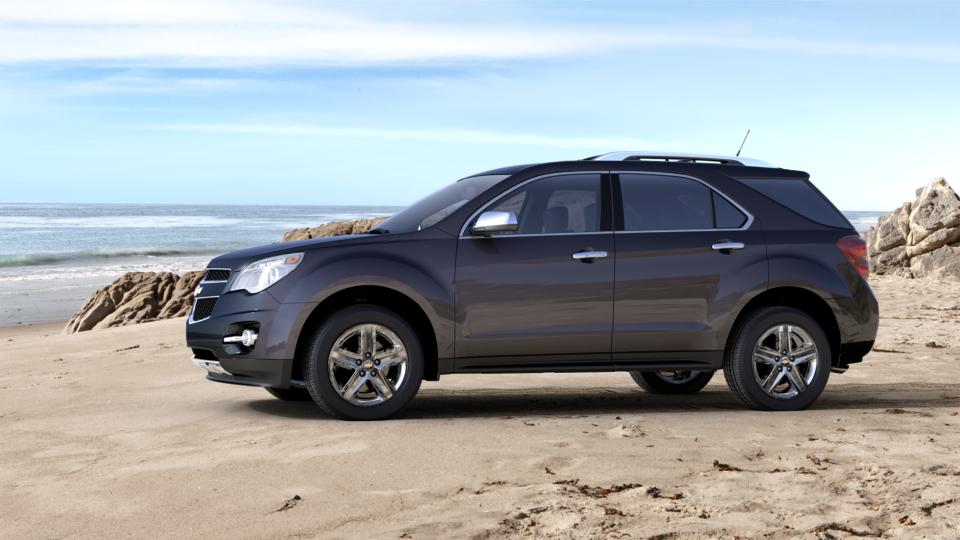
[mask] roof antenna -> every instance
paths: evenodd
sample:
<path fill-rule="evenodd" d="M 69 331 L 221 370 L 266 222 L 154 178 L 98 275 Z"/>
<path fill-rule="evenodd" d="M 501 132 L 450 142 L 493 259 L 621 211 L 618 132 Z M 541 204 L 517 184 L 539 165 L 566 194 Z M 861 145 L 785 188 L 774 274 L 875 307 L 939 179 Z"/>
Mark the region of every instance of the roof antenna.
<path fill-rule="evenodd" d="M 740 147 L 737 152 L 735 157 L 739 157 L 743 147 L 750 133 L 750 129 L 748 129 L 744 137 Z"/>

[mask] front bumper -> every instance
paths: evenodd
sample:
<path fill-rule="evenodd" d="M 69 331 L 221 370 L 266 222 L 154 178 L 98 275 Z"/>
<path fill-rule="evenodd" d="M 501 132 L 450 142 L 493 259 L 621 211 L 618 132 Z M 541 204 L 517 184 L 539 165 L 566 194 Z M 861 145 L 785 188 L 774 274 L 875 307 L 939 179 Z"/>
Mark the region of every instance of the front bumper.
<path fill-rule="evenodd" d="M 225 383 L 253 386 L 284 388 L 305 386 L 301 380 L 291 379 L 292 360 L 265 360 L 249 358 L 237 359 L 228 359 L 223 361 L 202 359 L 194 357 L 192 361 L 194 365 L 206 371 L 208 380 Z"/>
<path fill-rule="evenodd" d="M 311 304 L 279 304 L 267 291 L 250 295 L 243 290 L 218 295 L 210 316 L 201 320 L 188 319 L 186 327 L 186 340 L 194 355 L 193 363 L 207 372 L 207 378 L 219 382 L 257 386 L 284 388 L 303 385 L 293 370 L 297 341 L 304 321 L 315 306 Z M 256 327 L 258 336 L 253 347 L 246 347 L 236 342 L 224 342 L 225 337 L 239 335 L 243 328 Z M 221 293 L 215 286 L 203 285 L 205 295 Z"/>
<path fill-rule="evenodd" d="M 206 371 L 211 374 L 220 375 L 232 375 L 224 369 L 223 369 L 219 361 L 211 360 L 206 360 L 194 357 L 191 362 L 196 366 Z"/>

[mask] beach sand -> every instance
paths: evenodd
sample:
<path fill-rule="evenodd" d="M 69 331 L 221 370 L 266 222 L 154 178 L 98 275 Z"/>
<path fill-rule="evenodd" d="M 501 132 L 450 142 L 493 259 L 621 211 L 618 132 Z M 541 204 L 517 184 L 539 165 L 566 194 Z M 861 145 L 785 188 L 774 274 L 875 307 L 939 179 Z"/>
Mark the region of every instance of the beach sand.
<path fill-rule="evenodd" d="M 844 375 L 833 375 L 825 393 L 812 409 L 794 414 L 747 411 L 727 389 L 721 374 L 698 396 L 669 397 L 644 394 L 625 373 L 445 376 L 441 382 L 427 382 L 403 416 L 386 422 L 360 423 L 329 420 L 312 404 L 275 401 L 264 390 L 206 382 L 184 346 L 183 319 L 65 336 L 58 325 L 0 327 L 0 537 L 386 537 L 669 537 L 753 536 L 822 538 L 860 536 L 957 538 L 960 531 L 960 284 L 877 277 L 871 279 L 881 303 L 882 323 L 876 351 Z"/>

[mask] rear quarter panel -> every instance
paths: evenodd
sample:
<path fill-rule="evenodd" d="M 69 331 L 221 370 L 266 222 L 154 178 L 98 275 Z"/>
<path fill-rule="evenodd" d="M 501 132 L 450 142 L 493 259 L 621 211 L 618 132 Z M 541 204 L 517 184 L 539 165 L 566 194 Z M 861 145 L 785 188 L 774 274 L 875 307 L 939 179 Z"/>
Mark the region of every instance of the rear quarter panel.
<path fill-rule="evenodd" d="M 748 208 L 762 224 L 767 252 L 769 271 L 769 288 L 794 287 L 809 290 L 825 300 L 836 316 L 841 335 L 841 342 L 870 341 L 875 338 L 879 317 L 878 304 L 868 284 L 837 248 L 837 240 L 844 236 L 856 234 L 856 230 L 830 227 L 816 223 L 780 205 L 733 178 L 717 175 L 712 182 Z M 775 171 L 744 168 L 731 174 L 736 177 L 754 176 L 760 178 L 779 176 L 806 178 L 810 176 L 798 171 Z M 754 295 L 752 291 L 740 307 L 741 310 Z"/>
<path fill-rule="evenodd" d="M 812 291 L 825 298 L 854 296 L 854 289 L 861 278 L 836 246 L 836 240 L 852 233 L 852 231 L 828 230 L 786 231 L 767 231 L 766 239 L 770 269 L 770 287 L 790 286 L 801 287 Z"/>
<path fill-rule="evenodd" d="M 770 287 L 797 287 L 813 291 L 827 302 L 837 319 L 842 343 L 875 340 L 879 317 L 879 307 L 870 287 L 836 246 L 837 239 L 855 232 L 835 229 L 826 229 L 817 231 L 775 231 L 768 233 L 767 240 L 770 270 Z"/>

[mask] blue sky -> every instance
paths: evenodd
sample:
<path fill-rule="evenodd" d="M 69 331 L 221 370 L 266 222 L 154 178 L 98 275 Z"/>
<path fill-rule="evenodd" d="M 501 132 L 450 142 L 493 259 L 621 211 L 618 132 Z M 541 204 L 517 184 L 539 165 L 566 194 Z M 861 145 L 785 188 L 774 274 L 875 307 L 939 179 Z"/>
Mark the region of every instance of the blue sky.
<path fill-rule="evenodd" d="M 960 185 L 960 3 L 879 3 L 381 2 L 109 1 L 92 3 L 0 0 L 0 202 L 98 202 L 406 204 L 456 178 L 507 164 L 578 158 L 605 151 L 636 149 L 734 153 L 746 129 L 753 129 L 743 154 L 804 171 L 843 209 L 890 209 L 910 198 L 915 188 L 938 175 Z"/>

